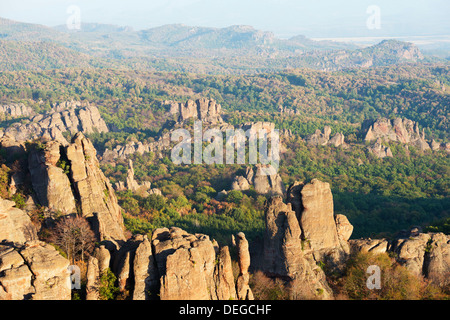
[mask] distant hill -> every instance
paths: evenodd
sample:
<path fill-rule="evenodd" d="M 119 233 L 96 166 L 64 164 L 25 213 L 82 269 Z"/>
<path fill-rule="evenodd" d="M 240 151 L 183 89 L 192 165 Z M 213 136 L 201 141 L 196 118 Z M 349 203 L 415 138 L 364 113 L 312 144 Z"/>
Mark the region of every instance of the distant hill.
<path fill-rule="evenodd" d="M 0 18 L 0 40 L 4 41 L 1 46 L 5 60 L 1 64 L 2 70 L 11 70 L 16 67 L 33 70 L 74 66 L 114 66 L 165 71 L 173 71 L 211 73 L 246 73 L 263 72 L 293 68 L 308 68 L 327 71 L 415 62 L 423 60 L 423 56 L 413 44 L 392 40 L 384 41 L 377 45 L 366 48 L 359 48 L 349 44 L 330 41 L 317 41 L 301 36 L 284 39 L 277 38 L 273 33 L 258 30 L 250 26 L 239 25 L 222 28 L 199 27 L 174 24 L 138 31 L 128 27 L 91 23 L 83 23 L 80 30 L 70 30 L 64 25 L 51 28 L 40 25 L 17 22 Z M 21 42 L 15 45 L 8 41 Z M 26 61 L 27 53 L 31 58 Z"/>
<path fill-rule="evenodd" d="M 111 65 L 100 59 L 76 51 L 54 43 L 46 42 L 29 42 L 7 41 L 0 41 L 0 71 L 38 70 L 60 69 L 69 67 L 84 68 L 106 67 Z"/>

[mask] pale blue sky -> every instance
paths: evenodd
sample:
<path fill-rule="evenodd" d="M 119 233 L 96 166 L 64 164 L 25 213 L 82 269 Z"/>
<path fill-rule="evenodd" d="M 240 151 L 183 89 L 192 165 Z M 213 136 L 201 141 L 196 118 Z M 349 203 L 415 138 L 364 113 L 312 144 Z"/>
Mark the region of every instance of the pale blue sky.
<path fill-rule="evenodd" d="M 273 32 L 278 36 L 285 37 L 302 34 L 312 37 L 351 36 L 389 36 L 435 34 L 450 34 L 450 0 L 444 0 L 276 0 L 99 0 L 0 0 L 0 17 L 26 22 L 37 23 L 52 26 L 64 24 L 68 17 L 67 8 L 71 5 L 77 5 L 81 10 L 81 18 L 83 22 L 95 22 L 131 26 L 138 30 L 174 23 L 199 26 L 222 27 L 240 24 L 251 25 L 258 29 Z M 369 5 L 378 5 L 381 11 L 381 30 L 369 30 L 366 26 L 367 15 L 366 10 Z"/>

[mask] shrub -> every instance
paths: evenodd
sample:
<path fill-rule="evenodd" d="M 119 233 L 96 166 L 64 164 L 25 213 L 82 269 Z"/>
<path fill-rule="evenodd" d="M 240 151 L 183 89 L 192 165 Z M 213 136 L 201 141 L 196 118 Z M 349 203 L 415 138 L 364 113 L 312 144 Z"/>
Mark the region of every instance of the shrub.
<path fill-rule="evenodd" d="M 437 299 L 442 297 L 442 293 L 439 289 L 425 281 L 422 277 L 414 275 L 404 267 L 400 265 L 392 258 L 387 254 L 358 253 L 349 260 L 347 267 L 346 274 L 343 279 L 343 293 L 351 299 L 360 300 L 408 300 L 431 299 Z M 370 265 L 375 265 L 379 267 L 381 271 L 381 288 L 370 290 L 367 286 L 367 280 L 370 275 L 367 271 Z"/>

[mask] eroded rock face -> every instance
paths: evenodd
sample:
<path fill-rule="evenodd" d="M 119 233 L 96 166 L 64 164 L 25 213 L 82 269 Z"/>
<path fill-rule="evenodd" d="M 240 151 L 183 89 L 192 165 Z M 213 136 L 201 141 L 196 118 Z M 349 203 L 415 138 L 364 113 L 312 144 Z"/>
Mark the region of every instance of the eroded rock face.
<path fill-rule="evenodd" d="M 67 173 L 58 164 L 61 159 L 61 144 L 55 141 L 46 143 L 44 149 L 35 148 L 29 152 L 28 166 L 31 177 L 32 185 L 40 205 L 47 207 L 52 211 L 61 213 L 65 215 L 76 212 L 76 207 L 75 198 L 71 189 L 71 184 Z"/>
<path fill-rule="evenodd" d="M 367 147 L 368 151 L 373 154 L 378 158 L 393 157 L 392 151 L 391 151 L 390 147 L 388 147 L 382 144 L 381 138 L 378 138 L 374 145 L 370 146 Z"/>
<path fill-rule="evenodd" d="M 291 203 L 285 204 L 281 197 L 273 197 L 267 204 L 265 211 L 266 231 L 264 239 L 264 271 L 272 275 L 289 279 L 294 285 L 292 294 L 297 297 L 300 293 L 304 297 L 319 299 L 328 299 L 332 298 L 332 291 L 327 284 L 324 272 L 318 265 L 314 257 L 314 252 L 309 246 L 307 242 L 302 239 L 302 233 L 296 213 L 292 208 Z"/>
<path fill-rule="evenodd" d="M 349 241 L 352 253 L 364 252 L 368 252 L 376 254 L 383 253 L 392 253 L 397 261 L 413 274 L 420 277 L 422 276 L 428 279 L 438 286 L 444 287 L 450 283 L 450 236 L 440 233 L 421 233 L 417 228 L 413 228 L 410 233 L 391 241 L 384 239 L 361 239 Z"/>
<path fill-rule="evenodd" d="M 90 141 L 81 133 L 77 133 L 69 145 L 65 146 L 55 141 L 47 142 L 43 148 L 35 148 L 30 151 L 28 162 L 33 188 L 41 205 L 47 207 L 52 211 L 65 215 L 74 213 L 78 213 L 89 220 L 98 240 L 108 240 L 121 241 L 125 240 L 122 214 L 113 189 L 109 181 L 100 169 L 95 148 Z M 80 206 L 78 211 L 76 204 Z"/>
<path fill-rule="evenodd" d="M 423 275 L 438 285 L 443 286 L 449 283 L 450 267 L 450 236 L 447 236 L 442 233 L 421 233 L 415 236 L 412 236 L 406 239 L 399 239 L 394 242 L 391 250 L 397 254 L 397 260 L 411 272 L 416 275 Z"/>
<path fill-rule="evenodd" d="M 192 118 L 212 123 L 220 123 L 223 121 L 221 117 L 221 106 L 216 101 L 204 98 L 202 98 L 195 101 L 189 100 L 185 103 L 171 103 L 169 112 L 172 114 L 178 114 L 178 121 L 182 122 L 188 119 Z"/>
<path fill-rule="evenodd" d="M 322 133 L 320 130 L 316 130 L 316 132 L 310 136 L 306 137 L 305 141 L 308 145 L 313 146 L 321 146 L 332 145 L 336 147 L 342 146 L 346 146 L 345 140 L 345 136 L 341 133 L 337 133 L 332 137 L 330 139 L 331 133 L 331 129 L 329 126 L 325 126 Z"/>
<path fill-rule="evenodd" d="M 300 192 L 301 202 L 301 213 L 297 213 L 297 216 L 300 217 L 300 224 L 305 237 L 310 243 L 312 249 L 316 250 L 339 247 L 339 240 L 334 217 L 333 198 L 329 184 L 315 179 L 314 179 L 309 183 L 304 185 Z"/>
<path fill-rule="evenodd" d="M 227 246 L 220 248 L 217 258 L 217 265 L 214 272 L 214 281 L 216 285 L 216 292 L 218 300 L 235 300 L 237 297 L 235 280 L 233 276 L 232 265 L 231 257 L 229 252 L 229 248 Z"/>
<path fill-rule="evenodd" d="M 135 276 L 139 274 L 147 276 L 146 286 L 151 287 L 150 292 L 155 296 L 159 295 L 161 300 L 202 300 L 237 299 L 236 284 L 233 276 L 231 260 L 228 247 L 219 248 L 216 242 L 204 234 L 190 234 L 179 228 L 174 227 L 170 228 L 161 228 L 154 231 L 151 242 L 152 250 L 151 259 L 153 263 L 149 269 L 148 248 L 145 254 L 139 254 L 141 258 L 137 261 L 139 247 L 136 251 L 134 263 Z M 136 298 L 144 298 L 142 290 L 138 290 Z"/>
<path fill-rule="evenodd" d="M 270 174 L 271 172 L 269 170 L 270 166 L 265 166 L 260 164 L 256 164 L 254 168 L 247 168 L 245 176 L 236 176 L 231 186 L 231 190 L 238 190 L 242 191 L 249 190 L 252 185 L 258 194 L 275 195 L 282 195 L 286 192 L 285 187 L 279 174 L 277 173 Z"/>
<path fill-rule="evenodd" d="M 70 276 L 68 269 L 69 261 L 58 253 L 55 248 L 40 241 L 32 241 L 20 246 L 0 245 L 0 300 L 71 300 Z"/>
<path fill-rule="evenodd" d="M 37 239 L 37 231 L 26 212 L 23 211 L 15 207 L 15 202 L 9 200 L 1 199 L 0 197 L 0 243 L 4 241 L 8 242 L 19 243 L 24 243 L 28 241 Z"/>
<path fill-rule="evenodd" d="M 133 300 L 144 300 L 155 299 L 156 293 L 158 290 L 159 282 L 158 273 L 152 251 L 151 243 L 147 236 L 144 236 L 141 243 L 139 245 L 136 250 L 133 263 L 134 283 Z"/>
<path fill-rule="evenodd" d="M 237 279 L 236 289 L 237 293 L 238 300 L 253 300 L 253 294 L 250 288 L 249 283 L 249 278 L 250 276 L 248 272 L 250 265 L 250 260 L 249 245 L 244 233 L 241 232 L 236 235 L 236 244 L 238 252 L 239 275 Z"/>
<path fill-rule="evenodd" d="M 417 123 L 411 120 L 398 118 L 391 120 L 384 118 L 382 118 L 375 121 L 367 121 L 362 124 L 362 129 L 365 133 L 364 141 L 373 141 L 379 139 L 386 141 L 397 141 L 404 144 L 411 144 L 423 151 L 431 149 L 429 144 L 425 139 L 425 135 L 424 130 L 420 131 Z"/>
<path fill-rule="evenodd" d="M 215 263 L 215 252 L 214 247 L 208 236 L 204 235 L 191 235 L 184 231 L 178 228 L 172 228 L 169 230 L 161 230 L 154 234 L 152 243 L 155 250 L 155 256 L 160 276 L 160 298 L 163 300 L 178 300 L 182 299 L 195 300 L 206 300 L 213 299 L 215 295 L 214 291 L 213 278 Z"/>
<path fill-rule="evenodd" d="M 0 119 L 7 120 L 5 119 L 9 119 L 24 118 L 29 117 L 35 114 L 31 107 L 27 107 L 22 103 L 13 104 L 15 103 L 7 105 L 0 105 Z"/>
<path fill-rule="evenodd" d="M 70 173 L 74 190 L 80 204 L 82 217 L 90 218 L 94 225 L 94 230 L 99 240 L 110 240 L 121 241 L 125 240 L 123 220 L 122 214 L 116 198 L 114 190 L 108 180 L 100 169 L 96 155 L 96 151 L 90 140 L 85 137 L 82 133 L 78 133 L 73 137 L 72 142 L 65 150 L 67 158 L 71 163 Z"/>
<path fill-rule="evenodd" d="M 63 106 L 57 105 L 50 113 L 43 115 L 36 115 L 27 122 L 23 123 L 16 123 L 12 125 L 5 130 L 5 134 L 11 136 L 17 141 L 26 141 L 39 138 L 44 138 L 49 141 L 57 141 L 64 145 L 68 144 L 62 133 L 67 132 L 74 134 L 78 132 L 90 133 L 97 132 L 109 132 L 106 124 L 101 117 L 97 107 L 88 104 L 84 104 L 77 102 L 69 102 Z"/>
<path fill-rule="evenodd" d="M 92 256 L 90 256 L 88 262 L 86 279 L 87 277 L 86 292 L 86 300 L 99 300 L 100 275 L 99 264 L 99 263 L 98 259 Z"/>

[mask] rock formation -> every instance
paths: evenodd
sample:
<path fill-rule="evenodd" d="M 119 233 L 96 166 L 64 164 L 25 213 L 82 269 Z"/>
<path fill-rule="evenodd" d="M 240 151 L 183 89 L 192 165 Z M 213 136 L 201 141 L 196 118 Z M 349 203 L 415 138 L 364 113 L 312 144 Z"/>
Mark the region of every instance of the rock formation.
<path fill-rule="evenodd" d="M 402 264 L 410 271 L 414 274 L 424 276 L 440 286 L 446 285 L 450 283 L 450 237 L 440 233 L 421 233 L 415 236 L 411 236 L 405 239 L 399 239 L 393 242 L 390 250 L 397 254 L 397 260 Z"/>
<path fill-rule="evenodd" d="M 153 233 L 151 241 L 147 236 L 136 235 L 131 238 L 117 251 L 113 253 L 112 269 L 118 278 L 119 287 L 124 290 L 129 289 L 134 300 L 156 299 L 158 297 L 163 300 L 210 300 L 249 299 L 253 298 L 248 283 L 250 258 L 248 250 L 248 243 L 245 239 L 245 235 L 239 234 L 239 246 L 240 276 L 237 283 L 234 278 L 229 250 L 226 246 L 219 248 L 216 242 L 210 240 L 208 236 L 200 234 L 190 234 L 179 228 L 173 227 L 156 229 Z M 237 288 L 241 294 L 237 294 Z"/>
<path fill-rule="evenodd" d="M 94 146 L 82 133 L 77 133 L 69 145 L 65 146 L 55 141 L 47 142 L 43 147 L 39 145 L 30 150 L 28 165 L 31 176 L 33 190 L 35 191 L 39 204 L 53 211 L 65 214 L 77 213 L 76 203 L 80 206 L 78 213 L 89 220 L 99 240 L 115 240 L 120 241 L 125 240 L 122 214 L 113 189 L 109 181 L 100 170 Z"/>
<path fill-rule="evenodd" d="M 439 233 L 422 233 L 413 228 L 409 234 L 401 235 L 393 240 L 389 241 L 385 239 L 357 239 L 349 241 L 352 253 L 365 252 L 370 252 L 375 254 L 384 253 L 391 253 L 400 264 L 413 274 L 417 276 L 423 276 L 442 288 L 450 283 L 450 236 Z"/>
<path fill-rule="evenodd" d="M 382 145 L 382 141 L 381 138 L 378 138 L 374 145 L 370 146 L 367 147 L 368 151 L 373 154 L 374 154 L 374 156 L 378 158 L 393 157 L 392 151 L 391 151 L 390 147 L 389 147 Z"/>
<path fill-rule="evenodd" d="M 217 256 L 217 265 L 214 272 L 214 282 L 216 285 L 216 292 L 218 300 L 233 300 L 237 299 L 236 286 L 232 270 L 232 263 L 229 248 L 225 246 L 220 248 L 219 252 Z"/>
<path fill-rule="evenodd" d="M 364 133 L 364 140 L 369 142 L 380 139 L 386 141 L 396 141 L 405 144 L 410 144 L 424 151 L 430 149 L 430 145 L 425 139 L 425 135 L 424 130 L 420 131 L 417 123 L 411 120 L 398 118 L 391 120 L 384 118 L 382 118 L 375 121 L 365 121 L 362 126 L 362 130 Z"/>
<path fill-rule="evenodd" d="M 1 120 L 5 120 L 21 118 L 27 118 L 31 116 L 35 115 L 35 113 L 31 107 L 27 107 L 22 103 L 15 103 L 17 104 L 1 105 L 0 106 L 0 118 Z"/>
<path fill-rule="evenodd" d="M 117 201 L 114 190 L 108 180 L 100 169 L 96 155 L 96 151 L 90 140 L 84 137 L 83 133 L 78 133 L 73 137 L 72 142 L 65 150 L 67 158 L 70 162 L 70 174 L 75 195 L 79 202 L 82 216 L 92 220 L 95 226 L 94 229 L 99 240 L 112 240 L 121 241 L 125 239 L 122 213 Z"/>
<path fill-rule="evenodd" d="M 129 168 L 127 172 L 127 177 L 125 183 L 121 181 L 115 184 L 115 190 L 118 191 L 130 190 L 131 191 L 137 193 L 143 197 L 147 197 L 150 194 L 161 194 L 161 191 L 155 188 L 149 191 L 151 187 L 151 182 L 145 180 L 141 185 L 136 181 L 134 177 L 134 170 L 132 161 L 130 158 L 129 163 Z"/>
<path fill-rule="evenodd" d="M 323 134 L 320 130 L 318 130 L 313 134 L 307 137 L 305 140 L 308 145 L 315 146 L 321 146 L 332 145 L 336 147 L 342 146 L 346 146 L 345 141 L 345 136 L 341 133 L 337 133 L 330 139 L 331 132 L 331 128 L 329 126 L 325 126 L 323 130 Z"/>
<path fill-rule="evenodd" d="M 270 198 L 266 206 L 265 213 L 266 232 L 264 238 L 264 271 L 270 275 L 278 277 L 287 278 L 291 283 L 295 283 L 297 288 L 308 298 L 323 299 L 330 299 L 333 293 L 327 284 L 323 270 L 319 267 L 314 259 L 313 252 L 308 246 L 306 241 L 302 237 L 302 232 L 295 211 L 293 211 L 291 203 L 285 204 L 280 196 Z"/>
<path fill-rule="evenodd" d="M 185 103 L 174 103 L 170 104 L 169 114 L 178 115 L 178 122 L 182 122 L 186 120 L 191 118 L 201 120 L 213 124 L 220 123 L 223 121 L 221 117 L 221 106 L 214 101 L 206 98 L 202 98 L 195 101 L 189 100 Z"/>
<path fill-rule="evenodd" d="M 30 120 L 23 123 L 15 123 L 5 130 L 4 134 L 18 141 L 26 141 L 39 138 L 43 138 L 47 140 L 55 140 L 65 145 L 69 144 L 62 134 L 68 132 L 73 135 L 78 132 L 90 133 L 97 132 L 107 132 L 108 129 L 97 108 L 97 107 L 88 104 L 86 105 L 76 102 L 68 103 L 63 109 L 59 106 L 55 107 L 50 113 L 44 115 L 40 114 L 33 117 Z"/>
<path fill-rule="evenodd" d="M 100 275 L 99 264 L 99 263 L 98 259 L 92 256 L 90 256 L 88 262 L 86 279 L 87 277 L 86 290 L 86 300 L 99 300 Z"/>
<path fill-rule="evenodd" d="M 15 208 L 15 202 L 9 200 L 1 199 L 0 197 L 0 242 L 24 243 L 28 241 L 37 239 L 37 231 L 26 212 L 22 211 L 21 209 Z"/>
<path fill-rule="evenodd" d="M 249 245 L 244 233 L 241 232 L 236 235 L 236 244 L 238 251 L 239 274 L 236 286 L 237 296 L 239 300 L 253 300 L 253 295 L 251 290 L 249 286 L 249 278 L 250 276 L 248 272 L 250 266 L 250 262 Z"/>
<path fill-rule="evenodd" d="M 60 255 L 53 246 L 40 241 L 30 241 L 23 245 L 17 246 L 6 244 L 0 244 L 0 300 L 71 300 L 70 275 L 68 269 L 69 261 Z"/>
<path fill-rule="evenodd" d="M 153 256 L 151 242 L 146 235 L 143 238 L 136 250 L 133 262 L 134 283 L 133 300 L 143 300 L 156 299 L 152 294 L 158 291 L 159 283 L 158 272 L 156 268 L 155 260 Z"/>
<path fill-rule="evenodd" d="M 130 155 L 137 153 L 142 155 L 142 154 L 151 152 L 155 153 L 157 158 L 162 158 L 161 152 L 169 148 L 171 143 L 171 134 L 172 133 L 168 132 L 157 138 L 155 141 L 147 143 L 137 142 L 129 142 L 124 145 L 118 145 L 112 149 L 106 149 L 102 156 L 102 161 L 113 161 L 116 159 L 126 159 Z"/>
<path fill-rule="evenodd" d="M 62 168 L 62 163 L 64 155 L 62 155 L 61 144 L 55 141 L 49 141 L 44 147 L 36 146 L 30 150 L 28 160 L 28 165 L 31 178 L 32 186 L 40 205 L 47 207 L 50 211 L 59 212 L 65 215 L 76 212 L 76 202 L 71 188 L 71 184 L 69 179 L 68 172 L 65 172 L 66 168 Z M 63 166 L 70 165 L 66 159 Z"/>
<path fill-rule="evenodd" d="M 215 299 L 216 295 L 214 281 L 214 273 L 216 253 L 212 242 L 207 235 L 192 235 L 178 228 L 159 229 L 154 232 L 152 238 L 152 244 L 154 248 L 155 258 L 160 277 L 160 298 L 163 300 L 176 300 L 180 299 L 197 300 L 204 300 Z"/>
<path fill-rule="evenodd" d="M 242 191 L 249 190 L 252 185 L 256 192 L 260 194 L 275 195 L 283 195 L 285 192 L 285 187 L 278 173 L 271 174 L 267 175 L 267 173 L 270 173 L 269 166 L 264 166 L 260 164 L 255 165 L 256 173 L 252 167 L 248 167 L 246 171 L 245 176 L 236 176 L 232 183 L 231 190 L 238 190 Z"/>

